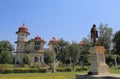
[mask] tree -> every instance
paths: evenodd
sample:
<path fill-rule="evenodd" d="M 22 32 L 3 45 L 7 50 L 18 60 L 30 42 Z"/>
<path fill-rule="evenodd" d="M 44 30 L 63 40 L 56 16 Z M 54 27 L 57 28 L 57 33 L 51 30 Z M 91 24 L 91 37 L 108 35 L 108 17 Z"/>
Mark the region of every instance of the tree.
<path fill-rule="evenodd" d="M 0 64 L 9 63 L 13 63 L 13 54 L 12 53 L 14 49 L 10 42 L 5 40 L 1 41 L 0 42 Z"/>
<path fill-rule="evenodd" d="M 25 53 L 22 59 L 23 64 L 29 64 L 30 58 L 28 54 L 26 53 Z"/>
<path fill-rule="evenodd" d="M 68 54 L 70 62 L 72 64 L 73 70 L 76 63 L 77 64 L 78 64 L 80 56 L 81 50 L 80 49 L 80 45 L 79 47 L 78 43 L 72 42 L 72 44 L 68 46 L 68 52 L 69 56 Z"/>
<path fill-rule="evenodd" d="M 88 56 L 89 52 L 88 53 L 90 46 L 91 44 L 92 46 L 92 43 L 90 39 L 89 41 L 90 37 L 89 39 L 85 38 L 83 38 L 81 42 L 85 43 L 83 45 L 82 46 L 80 42 L 81 53 L 80 56 L 81 54 L 80 59 L 80 60 L 82 64 L 83 68 L 84 68 L 85 63 L 87 65 L 89 65 L 90 61 L 89 63 L 89 54 Z"/>
<path fill-rule="evenodd" d="M 8 51 L 4 51 L 0 52 L 0 64 L 11 63 L 13 63 L 13 54 L 12 54 Z"/>
<path fill-rule="evenodd" d="M 80 52 L 81 53 L 79 44 L 75 42 L 72 42 L 72 44 L 70 44 L 66 41 L 62 39 L 59 40 L 56 50 L 57 49 L 59 53 L 57 53 L 57 58 L 60 62 L 61 61 L 62 64 L 67 64 L 65 65 L 71 64 L 74 68 L 75 64 L 78 64 L 80 56 Z"/>
<path fill-rule="evenodd" d="M 45 63 L 49 65 L 54 61 L 53 52 L 49 51 L 48 53 L 45 53 L 45 57 L 44 58 Z"/>
<path fill-rule="evenodd" d="M 69 43 L 66 41 L 62 39 L 61 38 L 58 42 L 57 46 L 56 44 L 56 49 L 58 50 L 57 57 L 56 55 L 57 60 L 61 61 L 63 64 L 68 64 L 69 63 L 69 59 L 68 61 L 69 56 L 67 55 L 69 55 L 68 52 L 68 47 Z M 55 51 L 56 51 L 56 50 L 55 49 Z"/>
<path fill-rule="evenodd" d="M 105 47 L 105 49 L 109 52 L 112 41 L 112 28 L 109 28 L 107 24 L 105 25 L 103 25 L 102 22 L 99 26 L 99 35 L 98 40 L 100 44 L 101 45 Z"/>
<path fill-rule="evenodd" d="M 120 56 L 120 31 L 118 31 L 114 34 L 113 41 L 113 50 L 111 50 L 115 53 L 113 54 L 119 54 Z"/>

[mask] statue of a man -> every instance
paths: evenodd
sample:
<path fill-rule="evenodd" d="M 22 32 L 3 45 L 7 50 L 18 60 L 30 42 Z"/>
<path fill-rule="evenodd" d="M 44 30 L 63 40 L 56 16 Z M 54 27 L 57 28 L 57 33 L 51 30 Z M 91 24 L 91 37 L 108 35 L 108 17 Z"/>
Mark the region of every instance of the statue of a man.
<path fill-rule="evenodd" d="M 90 33 L 91 31 L 91 38 L 93 41 L 94 42 L 93 45 L 94 47 L 96 44 L 96 38 L 98 38 L 98 31 L 96 30 L 96 26 L 97 25 L 93 24 L 93 28 L 92 26 Z"/>

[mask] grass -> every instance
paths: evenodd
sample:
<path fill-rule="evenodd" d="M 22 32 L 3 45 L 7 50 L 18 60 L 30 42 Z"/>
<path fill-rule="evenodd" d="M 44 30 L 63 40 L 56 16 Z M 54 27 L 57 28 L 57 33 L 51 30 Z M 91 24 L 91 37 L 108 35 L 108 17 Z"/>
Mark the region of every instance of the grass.
<path fill-rule="evenodd" d="M 82 74 L 87 72 L 57 72 L 55 73 L 27 73 L 23 74 L 25 73 L 13 74 L 2 74 L 0 75 L 0 79 L 75 79 L 75 75 L 78 73 L 81 73 Z"/>
<path fill-rule="evenodd" d="M 113 74 L 120 74 L 120 69 L 110 69 L 109 72 Z"/>
<path fill-rule="evenodd" d="M 89 71 L 85 71 L 83 72 L 63 72 L 49 73 L 21 73 L 17 74 L 19 73 L 15 74 L 16 73 L 10 74 L 0 74 L 0 79 L 75 79 L 75 75 L 78 74 L 83 74 L 88 72 Z M 116 74 L 120 74 L 120 70 L 116 70 L 112 68 L 110 69 L 110 73 Z"/>

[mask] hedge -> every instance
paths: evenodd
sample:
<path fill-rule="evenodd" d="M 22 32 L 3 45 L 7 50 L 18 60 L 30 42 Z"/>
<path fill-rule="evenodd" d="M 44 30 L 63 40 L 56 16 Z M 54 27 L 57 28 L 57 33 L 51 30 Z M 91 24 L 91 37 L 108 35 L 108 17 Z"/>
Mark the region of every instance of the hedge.
<path fill-rule="evenodd" d="M 5 68 L 3 69 L 2 69 L 0 73 L 6 74 L 7 73 L 45 73 L 49 70 L 45 68 L 43 69 L 31 68 Z"/>
<path fill-rule="evenodd" d="M 56 71 L 59 72 L 71 72 L 73 70 L 70 68 L 57 68 Z"/>
<path fill-rule="evenodd" d="M 88 67 L 84 67 L 83 69 L 81 68 L 75 68 L 76 73 L 78 71 L 87 71 L 88 69 Z"/>
<path fill-rule="evenodd" d="M 49 72 L 48 71 L 47 67 L 46 69 L 39 69 L 38 72 L 43 73 Z"/>

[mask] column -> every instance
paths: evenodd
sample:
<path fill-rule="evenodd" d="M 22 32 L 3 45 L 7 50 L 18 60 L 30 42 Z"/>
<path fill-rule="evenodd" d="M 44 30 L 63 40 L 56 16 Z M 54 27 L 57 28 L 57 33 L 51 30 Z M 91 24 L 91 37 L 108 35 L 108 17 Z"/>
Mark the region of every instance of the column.
<path fill-rule="evenodd" d="M 34 57 L 31 57 L 30 60 L 30 65 L 33 65 L 34 59 Z"/>
<path fill-rule="evenodd" d="M 44 55 L 42 55 L 42 62 L 44 62 Z"/>
<path fill-rule="evenodd" d="M 41 57 L 39 55 L 38 59 L 38 62 L 41 62 Z"/>

